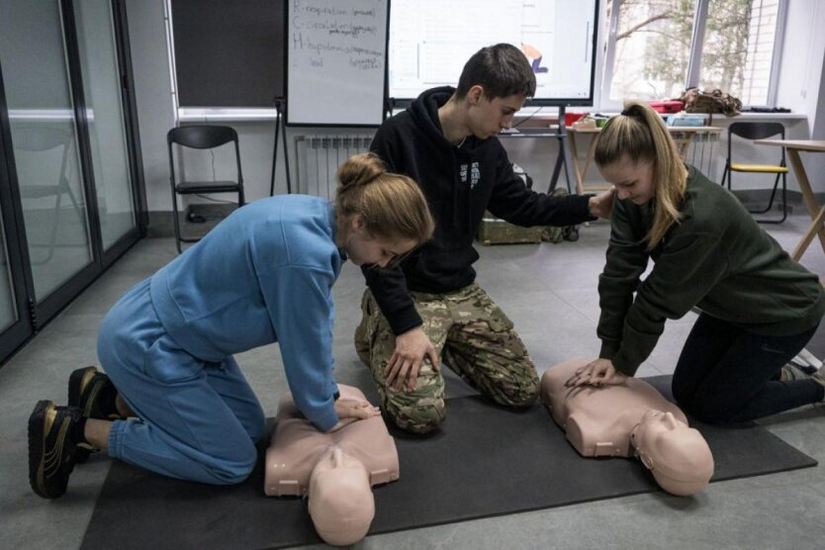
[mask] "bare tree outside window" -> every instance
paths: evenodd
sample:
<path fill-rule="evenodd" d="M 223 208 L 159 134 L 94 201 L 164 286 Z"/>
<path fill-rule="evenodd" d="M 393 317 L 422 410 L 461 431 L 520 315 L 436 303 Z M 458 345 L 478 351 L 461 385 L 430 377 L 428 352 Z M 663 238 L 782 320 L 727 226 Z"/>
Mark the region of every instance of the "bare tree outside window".
<path fill-rule="evenodd" d="M 619 4 L 618 26 L 615 41 L 615 54 L 610 99 L 619 101 L 628 98 L 653 100 L 678 96 L 685 86 L 690 51 L 695 5 L 695 0 L 622 0 Z"/>
<path fill-rule="evenodd" d="M 635 98 L 646 100 L 676 98 L 688 85 L 689 81 L 703 88 L 720 89 L 740 98 L 747 105 L 767 105 L 780 0 L 704 0 L 708 12 L 698 21 L 704 41 L 700 44 L 692 44 L 698 0 L 619 0 L 611 82 L 609 98 L 613 101 Z M 700 64 L 688 73 L 691 54 L 696 47 L 701 51 Z"/>
<path fill-rule="evenodd" d="M 778 11 L 778 0 L 710 0 L 700 76 L 700 85 L 707 88 L 718 88 L 737 96 L 747 105 L 767 105 L 768 92 Z"/>

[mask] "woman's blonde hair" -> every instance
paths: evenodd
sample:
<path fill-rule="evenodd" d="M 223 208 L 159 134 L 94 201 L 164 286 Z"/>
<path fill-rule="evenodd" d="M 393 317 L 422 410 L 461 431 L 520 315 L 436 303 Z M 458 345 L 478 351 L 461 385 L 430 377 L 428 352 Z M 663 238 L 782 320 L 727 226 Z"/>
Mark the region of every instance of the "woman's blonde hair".
<path fill-rule="evenodd" d="M 337 218 L 342 221 L 359 214 L 365 222 L 365 229 L 370 236 L 394 240 L 409 239 L 421 244 L 431 238 L 435 227 L 435 223 L 423 193 L 417 184 L 407 176 L 388 172 L 385 165 L 375 154 L 366 153 L 352 156 L 339 167 L 337 174 L 338 184 L 335 201 Z"/>
<path fill-rule="evenodd" d="M 640 161 L 651 162 L 653 166 L 653 178 L 655 209 L 653 223 L 647 237 L 647 247 L 649 251 L 657 246 L 671 227 L 681 219 L 681 208 L 685 193 L 687 180 L 687 171 L 675 145 L 658 113 L 649 106 L 635 101 L 625 102 L 624 109 L 621 114 L 610 119 L 600 134 L 593 159 L 600 167 L 617 162 L 626 156 L 635 164 Z"/>

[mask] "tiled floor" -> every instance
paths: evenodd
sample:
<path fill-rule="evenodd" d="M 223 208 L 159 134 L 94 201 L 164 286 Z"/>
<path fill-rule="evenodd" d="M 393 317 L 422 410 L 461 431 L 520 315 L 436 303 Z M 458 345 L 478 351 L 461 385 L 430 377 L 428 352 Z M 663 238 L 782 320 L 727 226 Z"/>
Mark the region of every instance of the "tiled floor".
<path fill-rule="evenodd" d="M 706 548 L 825 548 L 825 465 L 798 471 L 713 484 L 695 498 L 677 498 L 657 493 L 369 537 L 358 546 L 364 548 Z M 173 239 L 146 239 L 137 245 L 0 370 L 0 548 L 76 548 L 80 544 L 110 462 L 101 456 L 74 470 L 68 494 L 52 503 L 35 496 L 28 487 L 26 459 L 26 420 L 37 399 L 49 398 L 64 404 L 68 372 L 81 365 L 96 364 L 96 328 L 110 305 L 128 288 L 176 256 Z M 574 243 L 489 247 L 479 247 L 478 280 L 512 318 L 540 370 L 569 357 L 593 357 L 600 347 L 594 331 L 599 314 L 596 281 L 603 265 L 608 226 L 602 222 L 582 228 L 580 241 Z M 338 318 L 335 347 L 338 380 L 363 388 L 369 397 L 375 397 L 367 371 L 358 360 L 351 343 L 353 330 L 359 319 L 363 278 L 356 267 L 346 264 L 335 290 Z M 761 422 L 772 432 L 820 461 L 825 461 L 825 406 L 801 408 Z M 274 414 L 278 397 L 287 389 L 280 358 L 275 345 L 238 355 L 238 360 L 270 416 Z M 670 322 L 654 353 L 640 370 L 641 376 L 671 372 L 695 317 Z M 810 218 L 795 214 L 783 225 L 768 228 L 787 250 L 795 244 Z M 802 263 L 825 278 L 825 256 L 815 241 Z M 825 349 L 825 329 L 821 328 L 812 347 Z M 447 387 L 453 395 L 465 391 L 456 380 Z M 448 488 L 432 487 L 434 493 Z"/>

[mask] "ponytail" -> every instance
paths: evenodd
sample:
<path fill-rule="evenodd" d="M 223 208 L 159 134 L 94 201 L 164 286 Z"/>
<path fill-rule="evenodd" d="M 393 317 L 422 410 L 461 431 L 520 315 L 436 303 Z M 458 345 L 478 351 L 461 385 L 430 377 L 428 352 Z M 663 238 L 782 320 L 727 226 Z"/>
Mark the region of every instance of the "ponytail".
<path fill-rule="evenodd" d="M 687 180 L 687 172 L 674 142 L 667 131 L 660 116 L 648 105 L 633 101 L 625 103 L 625 107 L 621 114 L 608 120 L 599 137 L 594 156 L 595 163 L 602 166 L 618 162 L 626 155 L 634 164 L 640 161 L 653 163 L 653 177 L 655 209 L 653 223 L 646 238 L 648 251 L 654 249 L 672 226 L 680 221 L 681 217 L 680 209 L 685 195 Z"/>

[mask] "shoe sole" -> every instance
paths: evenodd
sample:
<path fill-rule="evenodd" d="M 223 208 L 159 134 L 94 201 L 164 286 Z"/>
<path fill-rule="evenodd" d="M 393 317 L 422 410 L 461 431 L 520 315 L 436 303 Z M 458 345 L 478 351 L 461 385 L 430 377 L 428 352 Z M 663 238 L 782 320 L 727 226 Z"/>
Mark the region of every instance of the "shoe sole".
<path fill-rule="evenodd" d="M 29 476 L 30 484 L 35 493 L 44 498 L 55 498 L 59 496 L 50 494 L 45 482 L 45 434 L 49 433 L 56 417 L 56 412 L 53 402 L 46 400 L 40 400 L 36 405 L 29 419 L 28 430 L 29 456 Z"/>
<path fill-rule="evenodd" d="M 70 374 L 68 394 L 68 402 L 69 406 L 80 407 L 80 398 L 83 390 L 97 373 L 97 369 L 93 365 L 85 368 L 77 369 Z M 87 447 L 83 445 L 78 445 L 76 453 L 76 463 L 82 464 L 86 462 L 93 451 L 91 447 Z M 90 411 L 82 410 L 83 413 L 88 419 Z M 94 399 L 90 399 L 88 404 L 89 408 Z"/>

